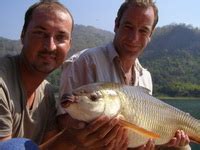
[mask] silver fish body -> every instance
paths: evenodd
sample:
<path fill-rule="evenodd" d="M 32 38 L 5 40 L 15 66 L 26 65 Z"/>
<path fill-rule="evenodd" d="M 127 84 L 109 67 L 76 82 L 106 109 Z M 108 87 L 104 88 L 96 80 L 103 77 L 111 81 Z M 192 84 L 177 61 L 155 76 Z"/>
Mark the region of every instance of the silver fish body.
<path fill-rule="evenodd" d="M 119 114 L 123 116 L 125 120 L 147 130 L 151 131 L 160 135 L 161 138 L 155 139 L 155 145 L 161 145 L 167 143 L 175 134 L 176 130 L 184 130 L 185 133 L 188 134 L 191 139 L 195 141 L 200 142 L 200 121 L 188 114 L 148 94 L 148 92 L 145 88 L 123 85 L 115 83 L 95 83 L 93 84 L 86 85 L 74 90 L 74 94 L 76 95 L 77 102 L 70 105 L 69 107 L 65 108 L 68 113 L 74 118 L 80 120 L 86 121 L 88 122 L 103 114 L 113 117 Z M 129 130 L 128 134 L 129 136 L 129 147 L 136 147 L 146 143 L 150 138 Z"/>

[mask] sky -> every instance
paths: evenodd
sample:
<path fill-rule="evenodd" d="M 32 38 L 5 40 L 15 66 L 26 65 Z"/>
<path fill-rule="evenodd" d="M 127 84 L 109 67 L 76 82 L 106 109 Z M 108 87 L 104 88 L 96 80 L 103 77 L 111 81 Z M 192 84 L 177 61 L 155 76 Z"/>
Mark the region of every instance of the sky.
<path fill-rule="evenodd" d="M 79 24 L 87 26 L 89 25 L 98 28 L 113 32 L 114 22 L 118 9 L 124 0 L 60 0 L 60 2 L 64 4 L 72 13 L 75 21 L 75 24 Z M 200 14 L 199 10 L 200 2 L 199 0 L 156 0 L 156 4 L 159 10 L 159 21 L 157 26 L 160 27 L 174 23 L 178 24 L 183 23 L 187 25 L 191 25 L 194 27 L 200 28 L 200 19 L 199 14 Z M 24 21 L 24 15 L 29 6 L 36 2 L 40 0 L 1 0 L 0 9 L 0 37 L 4 37 L 6 38 L 15 40 L 20 38 L 21 31 Z"/>

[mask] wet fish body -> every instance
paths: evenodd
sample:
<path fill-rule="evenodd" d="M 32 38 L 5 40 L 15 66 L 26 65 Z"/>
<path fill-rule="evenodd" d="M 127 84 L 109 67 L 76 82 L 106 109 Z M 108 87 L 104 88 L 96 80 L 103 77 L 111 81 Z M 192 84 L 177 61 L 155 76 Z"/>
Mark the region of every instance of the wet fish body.
<path fill-rule="evenodd" d="M 161 145 L 167 143 L 175 134 L 176 130 L 184 130 L 189 136 L 193 140 L 200 143 L 200 121 L 196 119 L 189 114 L 182 111 L 148 94 L 147 90 L 141 87 L 137 87 L 124 85 L 115 83 L 94 83 L 86 85 L 74 90 L 74 92 L 76 99 L 76 103 L 72 103 L 66 107 L 65 107 L 67 103 L 63 102 L 63 106 L 66 110 L 73 118 L 84 121 L 89 122 L 101 115 L 105 114 L 106 115 L 112 117 L 119 115 L 119 114 L 123 116 L 125 121 L 129 122 L 154 133 L 160 135 L 160 138 L 155 139 L 155 145 Z M 146 143 L 148 141 L 149 137 L 133 132 L 130 129 L 128 133 L 129 139 L 129 147 L 136 147 Z"/>

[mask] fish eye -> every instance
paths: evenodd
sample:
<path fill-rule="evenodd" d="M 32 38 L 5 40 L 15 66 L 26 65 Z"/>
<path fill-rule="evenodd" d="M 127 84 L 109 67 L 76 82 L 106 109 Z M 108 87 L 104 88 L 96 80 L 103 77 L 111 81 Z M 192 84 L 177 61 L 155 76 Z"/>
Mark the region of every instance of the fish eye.
<path fill-rule="evenodd" d="M 89 98 L 93 101 L 97 101 L 100 97 L 101 96 L 96 93 L 92 93 L 92 95 L 91 93 Z"/>

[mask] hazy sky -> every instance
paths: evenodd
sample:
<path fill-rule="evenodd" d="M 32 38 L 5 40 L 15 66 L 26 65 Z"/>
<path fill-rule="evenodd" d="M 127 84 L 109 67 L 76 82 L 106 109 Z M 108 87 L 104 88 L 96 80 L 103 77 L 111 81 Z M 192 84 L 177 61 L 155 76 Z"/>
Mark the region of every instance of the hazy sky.
<path fill-rule="evenodd" d="M 117 11 L 119 7 L 124 0 L 60 0 L 72 13 L 74 17 L 75 24 L 90 25 L 99 28 L 110 31 L 113 31 L 114 21 Z M 190 25 L 194 27 L 200 27 L 200 10 L 199 12 L 200 0 L 156 0 L 156 3 L 159 9 L 159 21 L 158 26 L 168 25 L 172 23 L 184 23 Z M 21 30 L 23 25 L 24 14 L 27 8 L 32 4 L 40 0 L 1 0 L 0 9 L 0 36 L 11 39 L 19 39 Z"/>

